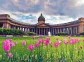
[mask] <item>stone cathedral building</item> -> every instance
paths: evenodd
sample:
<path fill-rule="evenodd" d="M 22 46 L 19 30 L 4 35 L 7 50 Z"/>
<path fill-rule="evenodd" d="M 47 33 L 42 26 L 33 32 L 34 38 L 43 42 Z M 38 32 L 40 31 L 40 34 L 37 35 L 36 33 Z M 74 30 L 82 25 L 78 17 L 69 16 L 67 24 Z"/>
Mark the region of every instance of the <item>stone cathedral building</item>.
<path fill-rule="evenodd" d="M 56 34 L 64 32 L 64 33 L 68 33 L 70 35 L 77 35 L 83 32 L 84 32 L 84 18 L 80 18 L 77 20 L 71 22 L 60 24 L 51 25 L 47 23 L 44 22 L 46 21 L 42 14 L 40 15 L 38 19 L 38 23 L 36 24 L 31 25 L 29 24 L 24 24 L 19 22 L 15 22 L 14 19 L 13 19 L 7 14 L 0 14 L 0 28 L 12 29 L 16 29 L 21 30 L 25 32 L 34 32 L 39 35 L 48 35 L 49 30 L 50 31 L 52 35 L 56 35 Z"/>

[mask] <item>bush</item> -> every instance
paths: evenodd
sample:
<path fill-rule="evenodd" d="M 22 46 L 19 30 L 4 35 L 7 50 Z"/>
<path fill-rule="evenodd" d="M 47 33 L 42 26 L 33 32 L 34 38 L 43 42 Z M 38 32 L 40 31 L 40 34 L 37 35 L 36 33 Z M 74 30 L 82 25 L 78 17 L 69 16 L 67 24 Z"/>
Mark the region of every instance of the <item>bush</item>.
<path fill-rule="evenodd" d="M 23 35 L 25 33 L 23 31 L 14 29 L 4 29 L 0 28 L 0 35 Z"/>
<path fill-rule="evenodd" d="M 37 34 L 33 32 L 31 32 L 26 33 L 30 36 L 35 35 Z"/>
<path fill-rule="evenodd" d="M 23 35 L 25 33 L 23 31 L 19 30 L 12 30 L 12 35 Z"/>
<path fill-rule="evenodd" d="M 79 34 L 84 36 L 84 32 L 81 33 Z"/>
<path fill-rule="evenodd" d="M 3 33 L 3 29 L 0 29 L 0 35 L 4 34 Z"/>
<path fill-rule="evenodd" d="M 59 33 L 56 35 L 61 36 L 61 35 L 64 36 L 68 35 L 68 33 L 65 33 L 61 32 L 63 33 Z"/>

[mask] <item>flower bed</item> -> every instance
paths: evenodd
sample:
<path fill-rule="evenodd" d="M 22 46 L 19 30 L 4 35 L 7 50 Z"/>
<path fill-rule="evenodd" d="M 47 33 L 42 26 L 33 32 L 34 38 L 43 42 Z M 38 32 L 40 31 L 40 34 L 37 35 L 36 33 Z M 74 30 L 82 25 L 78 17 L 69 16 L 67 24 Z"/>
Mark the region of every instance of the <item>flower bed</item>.
<path fill-rule="evenodd" d="M 1 57 L 0 60 L 6 62 L 14 62 L 12 61 L 19 62 L 83 62 L 84 60 L 84 48 L 83 50 L 84 46 L 84 41 L 77 38 L 68 37 L 67 39 L 67 37 L 64 39 L 63 40 L 57 39 L 53 42 L 52 42 L 51 38 L 47 37 L 49 38 L 44 38 L 46 39 L 42 38 L 38 39 L 38 41 L 31 43 L 29 43 L 26 41 L 25 40 L 19 43 L 17 42 L 15 42 L 11 39 L 6 39 L 3 43 L 3 48 L 4 52 Z"/>

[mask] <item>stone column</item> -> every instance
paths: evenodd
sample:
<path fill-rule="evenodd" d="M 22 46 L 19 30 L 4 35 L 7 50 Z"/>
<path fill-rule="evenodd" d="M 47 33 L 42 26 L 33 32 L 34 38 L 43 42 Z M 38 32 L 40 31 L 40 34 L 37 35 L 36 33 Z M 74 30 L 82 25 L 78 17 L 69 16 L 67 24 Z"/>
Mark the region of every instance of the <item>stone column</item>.
<path fill-rule="evenodd" d="M 71 36 L 72 34 L 72 26 L 71 28 Z"/>
<path fill-rule="evenodd" d="M 21 30 L 22 30 L 21 26 L 20 29 Z"/>
<path fill-rule="evenodd" d="M 40 36 L 40 29 L 39 27 L 38 33 Z"/>
<path fill-rule="evenodd" d="M 29 28 L 27 28 L 27 32 L 29 32 Z"/>
<path fill-rule="evenodd" d="M 39 27 L 38 33 L 40 36 L 40 29 Z"/>
<path fill-rule="evenodd" d="M 16 29 L 15 25 L 14 28 L 15 29 Z"/>
<path fill-rule="evenodd" d="M 44 36 L 45 34 L 45 27 L 44 29 Z"/>
<path fill-rule="evenodd" d="M 33 27 L 33 32 L 35 32 L 34 29 Z"/>
<path fill-rule="evenodd" d="M 61 27 L 60 29 L 60 34 L 61 32 Z"/>
<path fill-rule="evenodd" d="M 77 35 L 78 33 L 78 25 L 77 27 Z M 84 30 L 84 25 L 83 28 Z"/>
<path fill-rule="evenodd" d="M 60 32 L 60 27 L 59 29 L 59 34 Z"/>
<path fill-rule="evenodd" d="M 24 28 L 22 28 L 22 31 L 24 31 Z"/>
<path fill-rule="evenodd" d="M 54 32 L 53 31 L 54 31 L 52 27 L 52 30 L 51 29 L 52 32 L 52 36 Z"/>
<path fill-rule="evenodd" d="M 54 29 L 54 36 L 55 34 L 55 27 Z"/>
<path fill-rule="evenodd" d="M 59 28 L 56 29 L 57 35 L 59 33 L 58 30 L 59 32 Z"/>
<path fill-rule="evenodd" d="M 60 28 L 58 28 L 58 33 L 60 33 Z"/>
<path fill-rule="evenodd" d="M 39 36 L 40 34 L 40 27 L 39 29 Z"/>
<path fill-rule="evenodd" d="M 38 35 L 37 31 L 37 27 L 36 30 L 36 32 Z"/>
<path fill-rule="evenodd" d="M 77 26 L 76 28 L 76 35 L 77 33 Z"/>
<path fill-rule="evenodd" d="M 53 36 L 54 34 L 54 27 L 53 29 Z"/>
<path fill-rule="evenodd" d="M 56 34 L 56 27 L 54 31 L 55 34 L 54 35 Z"/>
<path fill-rule="evenodd" d="M 42 28 L 42 35 L 44 35 L 44 28 Z"/>
<path fill-rule="evenodd" d="M 25 26 L 24 28 L 24 33 L 25 31 Z"/>
<path fill-rule="evenodd" d="M 57 27 L 55 30 L 55 34 L 57 34 Z"/>
<path fill-rule="evenodd" d="M 27 32 L 27 28 L 25 28 L 25 32 Z"/>
<path fill-rule="evenodd" d="M 25 28 L 25 32 L 27 32 L 27 28 Z"/>
<path fill-rule="evenodd" d="M 33 29 L 32 27 L 32 31 L 33 33 Z"/>
<path fill-rule="evenodd" d="M 56 34 L 58 34 L 58 28 L 56 28 Z"/>
<path fill-rule="evenodd" d="M 58 28 L 58 33 L 60 33 L 60 28 Z"/>
<path fill-rule="evenodd" d="M 19 26 L 18 29 L 19 31 Z"/>
<path fill-rule="evenodd" d="M 39 27 L 38 30 L 37 29 L 38 32 L 38 36 L 39 34 Z"/>
<path fill-rule="evenodd" d="M 3 23 L 3 28 L 11 29 L 11 25 L 8 23 Z"/>
<path fill-rule="evenodd" d="M 26 33 L 26 26 L 24 30 L 25 30 Z"/>
<path fill-rule="evenodd" d="M 67 33 L 69 34 L 69 26 L 67 29 Z"/>
<path fill-rule="evenodd" d="M 46 34 L 46 27 L 45 29 L 45 36 Z"/>

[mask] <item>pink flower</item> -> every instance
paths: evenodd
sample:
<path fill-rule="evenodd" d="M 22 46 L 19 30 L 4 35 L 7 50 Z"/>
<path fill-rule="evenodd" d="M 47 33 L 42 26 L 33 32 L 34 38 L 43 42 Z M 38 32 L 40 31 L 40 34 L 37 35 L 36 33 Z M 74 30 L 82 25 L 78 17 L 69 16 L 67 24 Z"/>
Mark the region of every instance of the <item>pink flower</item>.
<path fill-rule="evenodd" d="M 76 42 L 80 42 L 80 39 L 76 39 Z"/>
<path fill-rule="evenodd" d="M 4 41 L 3 44 L 3 49 L 7 52 L 9 52 L 11 49 L 11 41 L 12 40 L 8 39 Z"/>
<path fill-rule="evenodd" d="M 35 47 L 34 45 L 29 45 L 28 48 L 30 51 L 33 51 Z"/>
<path fill-rule="evenodd" d="M 12 47 L 16 46 L 15 42 L 11 42 L 11 47 Z"/>
<path fill-rule="evenodd" d="M 40 45 L 41 44 L 37 43 L 36 42 L 35 47 L 39 48 L 37 47 L 40 47 Z"/>
<path fill-rule="evenodd" d="M 44 44 L 47 46 L 51 43 L 50 38 L 46 38 L 48 39 L 44 40 Z"/>
<path fill-rule="evenodd" d="M 13 58 L 13 54 L 10 52 L 9 51 L 8 56 L 9 58 Z"/>
<path fill-rule="evenodd" d="M 23 41 L 22 44 L 24 46 L 26 46 L 27 42 L 25 41 Z"/>
<path fill-rule="evenodd" d="M 45 39 L 50 40 L 50 38 L 48 37 Z"/>
<path fill-rule="evenodd" d="M 61 41 L 58 41 L 54 43 L 55 48 L 56 47 L 59 47 L 61 45 Z"/>
<path fill-rule="evenodd" d="M 40 44 L 44 42 L 44 40 L 43 39 L 39 39 L 38 42 Z"/>
<path fill-rule="evenodd" d="M 65 39 L 64 44 L 68 44 L 68 41 L 66 40 Z"/>
<path fill-rule="evenodd" d="M 11 40 L 13 39 L 6 39 L 3 43 L 3 49 L 7 52 L 8 52 L 12 49 L 11 48 L 15 46 L 15 43 Z"/>
<path fill-rule="evenodd" d="M 74 39 L 74 38 L 70 40 L 70 44 L 75 44 L 79 42 L 79 39 Z"/>

